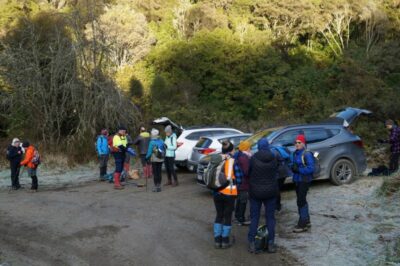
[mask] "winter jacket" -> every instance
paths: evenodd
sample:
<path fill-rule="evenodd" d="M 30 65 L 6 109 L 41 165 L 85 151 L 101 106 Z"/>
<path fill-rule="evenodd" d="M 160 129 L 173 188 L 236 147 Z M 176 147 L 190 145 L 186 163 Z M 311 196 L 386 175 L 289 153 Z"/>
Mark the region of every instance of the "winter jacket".
<path fill-rule="evenodd" d="M 125 154 L 127 147 L 127 139 L 125 136 L 121 136 L 117 134 L 113 136 L 113 146 L 116 151 L 113 154 L 115 159 L 123 159 L 125 158 Z"/>
<path fill-rule="evenodd" d="M 25 149 L 25 155 L 24 159 L 20 164 L 21 166 L 25 166 L 32 169 L 36 169 L 37 167 L 38 166 L 32 163 L 32 162 L 34 155 L 35 148 L 31 145 L 29 147 Z"/>
<path fill-rule="evenodd" d="M 238 164 L 243 174 L 242 181 L 242 182 L 239 186 L 239 190 L 244 191 L 248 191 L 249 189 L 249 172 L 250 160 L 250 156 L 243 152 L 239 151 L 238 154 Z"/>
<path fill-rule="evenodd" d="M 143 132 L 134 140 L 133 144 L 138 146 L 140 154 L 142 155 L 146 155 L 148 150 L 150 139 L 150 134 L 147 132 Z"/>
<path fill-rule="evenodd" d="M 387 142 L 391 144 L 391 145 L 390 149 L 391 153 L 400 153 L 400 127 L 394 126 L 393 127 L 390 131 L 390 136 L 388 141 Z"/>
<path fill-rule="evenodd" d="M 249 191 L 250 197 L 259 200 L 263 200 L 272 198 L 277 196 L 279 192 L 278 184 L 277 180 L 278 172 L 278 166 L 277 161 L 273 153 L 269 150 L 260 150 L 253 155 L 250 160 L 249 185 Z"/>
<path fill-rule="evenodd" d="M 297 164 L 298 169 L 298 173 L 293 172 L 293 181 L 294 183 L 303 182 L 308 182 L 308 183 L 312 181 L 314 170 L 314 160 L 313 155 L 311 152 L 307 152 L 305 151 L 307 150 L 304 149 L 300 150 L 296 150 L 293 155 L 293 164 Z M 304 160 L 305 164 L 303 164 L 303 161 L 302 156 L 304 152 Z"/>
<path fill-rule="evenodd" d="M 177 148 L 177 137 L 175 133 L 173 133 L 169 136 L 166 136 L 165 140 L 166 150 L 166 157 L 175 157 L 175 151 Z"/>
<path fill-rule="evenodd" d="M 107 136 L 103 135 L 99 135 L 97 138 L 96 145 L 96 147 L 98 155 L 107 155 L 111 152 L 110 151 L 108 144 L 108 140 Z"/>
<path fill-rule="evenodd" d="M 11 164 L 20 164 L 20 163 L 22 159 L 22 155 L 23 153 L 21 147 L 16 147 L 12 145 L 9 145 L 7 149 L 7 157 Z"/>
<path fill-rule="evenodd" d="M 165 150 L 164 142 L 159 138 L 154 138 L 156 139 L 151 139 L 151 141 L 150 141 L 146 156 L 146 160 L 151 160 L 151 162 L 162 162 L 165 160 L 163 159 L 157 158 L 153 152 L 154 147 L 159 147 L 157 148 Z"/>

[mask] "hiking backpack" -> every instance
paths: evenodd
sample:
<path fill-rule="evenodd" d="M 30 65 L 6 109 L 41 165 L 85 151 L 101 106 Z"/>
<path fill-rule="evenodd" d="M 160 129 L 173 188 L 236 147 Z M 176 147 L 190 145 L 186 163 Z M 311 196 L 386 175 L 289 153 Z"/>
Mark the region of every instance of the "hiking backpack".
<path fill-rule="evenodd" d="M 318 153 L 313 153 L 312 151 L 306 150 L 302 153 L 301 159 L 304 166 L 307 166 L 305 158 L 305 153 L 309 153 L 311 154 L 314 161 L 314 168 L 313 179 L 319 176 L 319 175 L 321 171 L 320 165 L 318 157 Z"/>
<path fill-rule="evenodd" d="M 34 151 L 32 161 L 31 159 L 32 164 L 34 164 L 35 166 L 39 166 L 37 165 L 41 164 L 41 158 L 37 148 L 34 148 Z"/>
<path fill-rule="evenodd" d="M 210 189 L 214 190 L 218 190 L 222 189 L 226 187 L 230 184 L 230 182 L 225 174 L 224 168 L 226 160 L 219 154 L 212 154 L 209 163 L 207 167 L 204 171 L 203 180 L 206 186 Z"/>
<path fill-rule="evenodd" d="M 280 146 L 273 146 L 272 145 L 271 150 L 275 155 L 278 153 L 281 159 L 282 160 L 278 160 L 278 168 L 279 178 L 284 178 L 292 176 L 293 174 L 291 170 L 292 161 L 292 157 L 290 156 L 290 152 L 287 148 Z"/>
<path fill-rule="evenodd" d="M 154 146 L 153 147 L 153 154 L 154 154 L 156 158 L 160 159 L 164 159 L 166 154 L 166 150 L 164 144 L 159 143 L 161 142 L 156 142 Z"/>
<path fill-rule="evenodd" d="M 257 228 L 257 233 L 255 237 L 255 246 L 256 250 L 263 251 L 267 249 L 268 245 L 268 240 L 267 242 L 268 234 L 267 227 L 266 225 L 262 225 Z"/>

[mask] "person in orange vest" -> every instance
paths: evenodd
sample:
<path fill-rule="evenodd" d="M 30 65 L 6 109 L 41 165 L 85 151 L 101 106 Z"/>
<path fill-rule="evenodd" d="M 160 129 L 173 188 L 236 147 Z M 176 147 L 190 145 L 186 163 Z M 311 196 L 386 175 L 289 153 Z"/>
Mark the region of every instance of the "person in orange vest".
<path fill-rule="evenodd" d="M 216 216 L 214 226 L 214 232 L 215 248 L 221 248 L 225 249 L 230 247 L 233 244 L 230 240 L 230 236 L 232 227 L 231 223 L 233 211 L 234 211 L 235 200 L 238 194 L 237 185 L 236 187 L 234 172 L 234 162 L 233 155 L 234 147 L 232 143 L 228 141 L 224 141 L 222 144 L 222 153 L 225 158 L 224 172 L 227 178 L 231 180 L 230 185 L 224 188 L 214 192 L 214 202 L 216 210 Z"/>
<path fill-rule="evenodd" d="M 27 169 L 28 174 L 31 178 L 32 179 L 32 183 L 31 188 L 32 192 L 36 192 L 38 188 L 38 184 L 37 171 L 38 164 L 34 162 L 35 149 L 33 145 L 30 145 L 30 143 L 26 141 L 22 144 L 22 146 L 25 150 L 25 155 L 24 159 L 20 164 L 21 166 L 25 166 Z"/>

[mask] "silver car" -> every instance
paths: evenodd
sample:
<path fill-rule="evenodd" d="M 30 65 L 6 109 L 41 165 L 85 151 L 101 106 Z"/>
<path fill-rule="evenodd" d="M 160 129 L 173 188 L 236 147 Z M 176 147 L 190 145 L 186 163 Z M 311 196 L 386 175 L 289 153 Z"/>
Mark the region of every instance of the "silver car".
<path fill-rule="evenodd" d="M 227 140 L 231 142 L 235 147 L 243 140 L 250 138 L 251 134 L 242 133 L 240 134 L 225 134 L 213 136 L 204 136 L 199 139 L 192 151 L 189 157 L 188 162 L 189 169 L 197 170 L 197 166 L 201 159 L 205 156 L 212 153 L 220 153 L 222 149 L 222 142 Z"/>
<path fill-rule="evenodd" d="M 266 137 L 272 146 L 282 146 L 287 147 L 290 151 L 294 152 L 294 140 L 298 134 L 304 134 L 307 142 L 307 149 L 318 154 L 318 159 L 321 170 L 317 179 L 330 179 L 334 185 L 340 185 L 350 183 L 358 175 L 362 174 L 367 168 L 366 158 L 363 146 L 362 139 L 351 131 L 350 127 L 357 117 L 364 114 L 371 114 L 371 111 L 349 107 L 337 113 L 327 120 L 313 124 L 292 125 L 284 127 L 262 130 L 251 137 L 247 139 L 252 145 L 252 153 L 256 152 L 256 144 L 259 139 Z M 204 170 L 208 163 L 209 157 L 204 157 L 199 164 L 197 172 L 197 181 L 202 184 L 202 178 Z"/>

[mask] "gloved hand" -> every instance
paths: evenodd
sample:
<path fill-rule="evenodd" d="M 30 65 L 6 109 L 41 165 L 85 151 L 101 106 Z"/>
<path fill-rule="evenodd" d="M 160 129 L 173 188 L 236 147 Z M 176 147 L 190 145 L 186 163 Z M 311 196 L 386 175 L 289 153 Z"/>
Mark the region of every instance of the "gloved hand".
<path fill-rule="evenodd" d="M 299 173 L 299 168 L 297 164 L 295 162 L 292 166 L 292 172 L 295 173 Z"/>
<path fill-rule="evenodd" d="M 126 151 L 126 147 L 122 145 L 118 146 L 118 147 L 120 151 L 121 152 L 125 152 Z"/>

